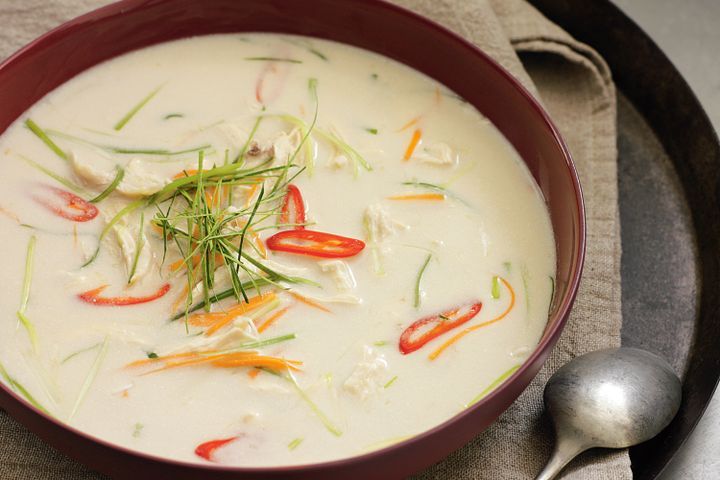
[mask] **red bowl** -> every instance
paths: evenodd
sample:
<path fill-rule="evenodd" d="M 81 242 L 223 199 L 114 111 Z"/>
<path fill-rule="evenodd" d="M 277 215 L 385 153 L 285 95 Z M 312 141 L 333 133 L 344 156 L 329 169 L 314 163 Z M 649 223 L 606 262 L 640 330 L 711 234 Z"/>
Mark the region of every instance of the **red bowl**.
<path fill-rule="evenodd" d="M 79 431 L 43 414 L 4 386 L 0 390 L 0 406 L 52 446 L 92 468 L 118 478 L 190 479 L 269 478 L 338 479 L 401 478 L 435 463 L 464 444 L 492 423 L 521 393 L 537 373 L 556 342 L 567 319 L 578 287 L 584 258 L 585 238 L 584 206 L 577 174 L 565 145 L 545 111 L 513 77 L 481 51 L 453 33 L 417 15 L 379 0 L 125 0 L 72 20 L 29 44 L 0 66 L 0 131 L 4 131 L 13 121 L 47 93 L 80 72 L 100 62 L 126 52 L 160 42 L 202 34 L 251 31 L 280 32 L 325 38 L 365 48 L 391 57 L 429 75 L 461 95 L 494 123 L 521 155 L 542 190 L 549 208 L 557 246 L 557 271 L 556 290 L 548 324 L 539 345 L 523 365 L 512 377 L 480 402 L 421 435 L 379 451 L 337 461 L 293 467 L 263 468 L 242 468 L 184 463 L 135 452 Z"/>

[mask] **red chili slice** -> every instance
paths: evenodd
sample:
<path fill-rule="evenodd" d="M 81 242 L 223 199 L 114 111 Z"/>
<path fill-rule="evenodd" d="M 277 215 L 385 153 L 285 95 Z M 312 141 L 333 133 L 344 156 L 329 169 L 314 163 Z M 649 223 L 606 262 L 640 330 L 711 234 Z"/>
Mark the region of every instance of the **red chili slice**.
<path fill-rule="evenodd" d="M 263 68 L 256 82 L 255 95 L 257 101 L 264 105 L 271 103 L 279 97 L 284 86 L 289 70 L 286 66 L 281 65 L 275 62 L 268 62 Z"/>
<path fill-rule="evenodd" d="M 150 302 L 162 297 L 170 290 L 170 284 L 166 284 L 162 286 L 155 292 L 147 296 L 141 297 L 123 296 L 125 297 L 101 297 L 101 292 L 107 288 L 107 285 L 103 285 L 92 290 L 81 293 L 77 295 L 79 299 L 87 303 L 98 306 L 126 306 Z"/>
<path fill-rule="evenodd" d="M 272 250 L 318 257 L 329 258 L 341 258 L 354 256 L 364 249 L 365 245 L 363 241 L 329 233 L 307 230 L 287 230 L 275 234 L 266 240 L 267 247 Z"/>
<path fill-rule="evenodd" d="M 399 339 L 399 348 L 402 354 L 406 354 L 411 353 L 419 349 L 432 340 L 449 331 L 467 322 L 479 313 L 482 307 L 482 302 L 477 302 L 455 308 L 439 314 L 429 316 L 416 321 L 404 330 Z M 429 328 L 423 332 L 419 331 L 425 327 Z"/>
<path fill-rule="evenodd" d="M 283 203 L 279 220 L 279 224 L 304 224 L 306 221 L 305 204 L 301 193 L 298 187 L 290 183 L 287 188 L 287 192 Z M 297 225 L 294 229 L 304 230 L 306 226 L 302 225 Z"/>
<path fill-rule="evenodd" d="M 209 461 L 213 461 L 212 454 L 219 448 L 238 439 L 239 437 L 235 436 L 229 438 L 209 441 L 201 444 L 196 447 L 195 452 L 196 455 Z"/>
<path fill-rule="evenodd" d="M 74 194 L 56 187 L 44 186 L 44 188 L 50 191 L 57 198 L 43 198 L 36 196 L 33 197 L 36 201 L 57 215 L 66 219 L 76 222 L 86 222 L 95 218 L 98 214 L 98 210 L 96 206 Z"/>

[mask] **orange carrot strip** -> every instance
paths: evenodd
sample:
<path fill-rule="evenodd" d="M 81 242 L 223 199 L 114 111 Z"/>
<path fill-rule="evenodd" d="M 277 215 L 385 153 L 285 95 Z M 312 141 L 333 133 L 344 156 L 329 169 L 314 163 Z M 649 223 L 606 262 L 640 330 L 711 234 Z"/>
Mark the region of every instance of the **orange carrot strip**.
<path fill-rule="evenodd" d="M 196 326 L 205 326 L 209 327 L 204 334 L 210 336 L 231 322 L 236 317 L 240 315 L 256 309 L 264 305 L 273 300 L 276 296 L 273 292 L 268 294 L 260 295 L 253 298 L 247 303 L 240 303 L 231 308 L 226 312 L 217 312 L 200 314 L 196 314 L 190 317 L 189 322 Z"/>
<path fill-rule="evenodd" d="M 194 175 L 198 173 L 198 169 L 187 169 L 189 170 L 184 170 L 174 175 L 173 179 L 185 178 L 183 177 Z"/>
<path fill-rule="evenodd" d="M 403 131 L 418 123 L 423 115 L 418 115 L 418 116 L 414 118 L 400 128 L 398 131 L 399 132 Z"/>
<path fill-rule="evenodd" d="M 162 357 L 152 358 L 147 358 L 135 361 L 130 363 L 125 366 L 127 368 L 131 368 L 143 366 L 151 364 L 155 364 L 163 362 L 167 360 L 171 360 L 198 356 L 200 352 L 184 352 L 182 353 L 174 354 Z"/>
<path fill-rule="evenodd" d="M 255 195 L 260 187 L 260 183 L 258 182 L 259 183 L 254 183 L 251 187 L 247 198 L 245 203 L 244 208 L 249 208 L 252 204 L 252 200 Z"/>
<path fill-rule="evenodd" d="M 186 283 L 183 287 L 183 288 L 180 294 L 177 298 L 173 303 L 171 310 L 173 312 L 177 312 L 184 301 L 186 301 L 189 288 L 188 284 Z"/>
<path fill-rule="evenodd" d="M 302 303 L 312 307 L 323 311 L 328 313 L 332 313 L 331 310 L 317 302 L 290 290 L 289 294 Z"/>
<path fill-rule="evenodd" d="M 286 368 L 297 371 L 302 364 L 302 362 L 280 358 L 258 355 L 240 355 L 234 353 L 223 356 L 223 358 L 216 359 L 211 362 L 213 366 L 223 368 L 233 368 L 245 366 L 262 367 L 270 368 L 276 370 L 281 370 Z"/>
<path fill-rule="evenodd" d="M 421 139 L 422 135 L 422 131 L 420 129 L 416 129 L 413 133 L 411 140 L 405 152 L 403 159 L 407 161 L 410 159 L 415 149 L 419 143 Z"/>
<path fill-rule="evenodd" d="M 438 201 L 442 201 L 446 198 L 444 194 L 438 193 L 424 193 L 422 194 L 416 194 L 396 195 L 387 197 L 387 199 L 392 200 L 402 201 L 419 200 Z"/>
<path fill-rule="evenodd" d="M 500 279 L 508 290 L 511 296 L 509 304 L 505 311 L 496 317 L 492 319 L 482 323 L 466 328 L 452 337 L 431 353 L 428 357 L 431 360 L 436 359 L 443 351 L 466 335 L 474 331 L 502 320 L 514 307 L 516 298 L 515 293 L 511 285 L 504 278 L 500 277 Z"/>
<path fill-rule="evenodd" d="M 251 379 L 255 379 L 261 371 L 260 369 L 256 368 L 255 368 L 248 371 L 248 375 Z"/>
<path fill-rule="evenodd" d="M 289 307 L 280 310 L 276 312 L 272 315 L 266 320 L 258 327 L 258 333 L 262 333 L 274 323 L 278 319 L 284 315 L 289 309 Z"/>

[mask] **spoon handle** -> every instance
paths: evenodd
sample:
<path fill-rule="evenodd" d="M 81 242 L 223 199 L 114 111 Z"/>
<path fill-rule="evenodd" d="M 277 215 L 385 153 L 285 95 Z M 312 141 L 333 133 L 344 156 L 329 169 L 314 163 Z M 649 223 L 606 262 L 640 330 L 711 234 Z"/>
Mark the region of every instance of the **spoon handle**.
<path fill-rule="evenodd" d="M 588 448 L 580 443 L 570 439 L 559 437 L 556 442 L 556 445 L 550 458 L 544 469 L 539 473 L 535 480 L 551 480 L 555 478 L 569 462 L 579 454 Z"/>

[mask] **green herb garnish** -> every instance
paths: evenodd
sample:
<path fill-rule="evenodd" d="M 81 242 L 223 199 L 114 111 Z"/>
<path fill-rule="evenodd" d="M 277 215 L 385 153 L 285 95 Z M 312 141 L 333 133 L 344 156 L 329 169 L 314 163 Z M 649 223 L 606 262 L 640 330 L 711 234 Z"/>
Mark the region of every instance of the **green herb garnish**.
<path fill-rule="evenodd" d="M 66 153 L 56 144 L 52 140 L 44 130 L 40 127 L 32 120 L 29 118 L 25 120 L 25 126 L 29 129 L 41 140 L 54 152 L 63 160 L 68 161 L 68 157 Z"/>
<path fill-rule="evenodd" d="M 9 374 L 2 363 L 0 363 L 0 375 L 12 389 L 19 393 L 33 406 L 39 410 L 51 416 L 53 415 L 38 402 L 28 390 L 19 382 L 13 377 L 9 375 Z"/>
<path fill-rule="evenodd" d="M 278 62 L 282 62 L 298 64 L 304 63 L 302 61 L 290 58 L 274 57 L 259 56 L 257 57 L 245 57 L 245 60 L 252 61 L 261 61 Z"/>
<path fill-rule="evenodd" d="M 60 175 L 47 168 L 31 159 L 23 155 L 20 155 L 21 159 L 22 159 L 31 166 L 55 180 L 69 189 L 77 193 L 82 195 L 86 195 L 87 193 L 84 189 L 73 182 L 67 178 Z"/>
<path fill-rule="evenodd" d="M 469 402 L 465 406 L 465 408 L 469 408 L 483 398 L 508 378 L 516 371 L 520 368 L 521 365 L 517 365 L 512 367 L 495 379 L 492 383 Z"/>
<path fill-rule="evenodd" d="M 499 299 L 500 297 L 500 281 L 499 276 L 493 276 L 492 281 L 491 293 L 491 297 L 494 299 Z"/>
<path fill-rule="evenodd" d="M 171 113 L 166 115 L 162 118 L 165 120 L 168 120 L 174 118 L 183 118 L 184 116 L 184 114 L 178 113 Z"/>
<path fill-rule="evenodd" d="M 37 336 L 35 328 L 32 322 L 26 317 L 27 304 L 29 299 L 31 284 L 33 267 L 34 253 L 36 242 L 36 238 L 33 234 L 30 238 L 27 249 L 26 257 L 24 278 L 22 287 L 20 307 L 16 313 L 19 321 L 27 331 L 34 350 L 37 350 Z"/>
<path fill-rule="evenodd" d="M 388 342 L 383 340 L 381 341 L 376 341 L 372 344 L 375 346 L 377 346 L 379 347 L 387 345 Z"/>
<path fill-rule="evenodd" d="M 82 403 L 97 375 L 107 352 L 108 340 L 106 337 L 94 362 L 91 367 L 79 392 L 78 396 L 71 412 L 68 418 L 68 422 L 73 418 Z"/>
<path fill-rule="evenodd" d="M 293 440 L 288 444 L 288 449 L 292 451 L 292 450 L 296 449 L 303 441 L 303 438 L 297 438 Z"/>
<path fill-rule="evenodd" d="M 378 133 L 378 129 L 376 128 L 365 128 L 365 131 L 373 135 L 377 135 Z"/>
<path fill-rule="evenodd" d="M 333 424 L 330 420 L 312 400 L 305 391 L 301 389 L 293 375 L 289 372 L 288 375 L 283 377 L 291 383 L 295 390 L 302 399 L 310 408 L 320 420 L 329 432 L 336 436 L 341 436 L 342 432 L 338 427 Z"/>
<path fill-rule="evenodd" d="M 97 348 L 101 345 L 101 343 L 97 343 L 93 345 L 80 350 L 70 354 L 59 363 L 63 364 L 76 357 L 82 354 L 93 350 Z"/>
<path fill-rule="evenodd" d="M 116 174 L 112 182 L 108 186 L 105 190 L 89 201 L 89 202 L 93 203 L 97 203 L 101 201 L 111 194 L 118 186 L 124 177 L 125 171 L 123 168 L 118 165 L 116 168 Z"/>
<path fill-rule="evenodd" d="M 148 352 L 147 355 L 148 358 L 151 359 L 157 359 L 158 357 L 157 353 L 153 352 Z"/>
<path fill-rule="evenodd" d="M 398 378 L 397 374 L 396 376 L 392 377 L 384 386 L 383 388 L 386 389 L 390 387 Z"/>
<path fill-rule="evenodd" d="M 145 97 L 136 105 L 119 121 L 113 127 L 115 131 L 119 131 L 141 110 L 148 102 L 154 98 L 161 89 L 162 85 L 151 92 Z"/>
<path fill-rule="evenodd" d="M 132 436 L 135 438 L 139 438 L 144 427 L 144 425 L 140 423 L 135 423 L 133 430 Z"/>
<path fill-rule="evenodd" d="M 414 307 L 419 308 L 421 301 L 422 294 L 421 289 L 421 283 L 423 275 L 432 257 L 432 254 L 428 254 L 418 273 L 415 284 L 414 295 Z"/>
<path fill-rule="evenodd" d="M 139 258 L 142 250 L 144 246 L 145 239 L 144 234 L 144 212 L 141 212 L 139 228 L 138 235 L 136 239 L 135 250 L 133 257 L 131 268 L 128 277 L 128 286 L 132 283 L 134 275 L 135 275 Z"/>

